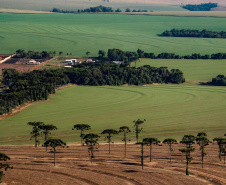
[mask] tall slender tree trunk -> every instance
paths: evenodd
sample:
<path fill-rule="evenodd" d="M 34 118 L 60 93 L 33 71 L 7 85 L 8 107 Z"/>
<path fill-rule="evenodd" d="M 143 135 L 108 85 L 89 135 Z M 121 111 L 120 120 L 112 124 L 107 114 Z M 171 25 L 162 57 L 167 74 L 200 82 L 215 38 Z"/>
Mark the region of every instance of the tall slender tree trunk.
<path fill-rule="evenodd" d="M 151 154 L 152 152 L 152 144 L 150 144 L 150 163 L 152 160 Z"/>
<path fill-rule="evenodd" d="M 54 147 L 54 167 L 55 165 L 55 155 L 56 151 Z"/>
<path fill-rule="evenodd" d="M 204 157 L 204 151 L 202 151 L 202 167 L 203 169 Z"/>
<path fill-rule="evenodd" d="M 35 147 L 37 147 L 37 141 L 38 143 L 37 139 L 37 136 L 35 136 Z"/>
<path fill-rule="evenodd" d="M 126 145 L 127 143 L 126 138 L 126 134 L 124 130 L 124 134 L 125 146 L 125 159 L 126 157 Z"/>
<path fill-rule="evenodd" d="M 189 175 L 188 165 L 189 161 L 189 157 L 190 157 L 189 153 L 187 154 L 186 155 L 186 175 Z"/>
<path fill-rule="evenodd" d="M 110 133 L 109 135 L 109 155 L 110 153 Z"/>
<path fill-rule="evenodd" d="M 143 147 L 143 143 L 141 143 L 141 162 L 142 168 L 143 170 L 144 162 L 144 157 L 143 152 L 144 154 Z"/>
<path fill-rule="evenodd" d="M 45 134 L 45 141 L 47 141 L 47 134 Z M 46 146 L 46 153 L 47 151 L 47 144 Z"/>
<path fill-rule="evenodd" d="M 136 134 L 137 144 L 138 142 L 138 125 L 136 125 Z"/>
<path fill-rule="evenodd" d="M 225 164 L 225 160 L 226 152 L 224 152 L 224 166 Z"/>
<path fill-rule="evenodd" d="M 83 147 L 83 133 L 81 129 L 81 136 L 80 134 L 81 140 L 81 144 Z"/>

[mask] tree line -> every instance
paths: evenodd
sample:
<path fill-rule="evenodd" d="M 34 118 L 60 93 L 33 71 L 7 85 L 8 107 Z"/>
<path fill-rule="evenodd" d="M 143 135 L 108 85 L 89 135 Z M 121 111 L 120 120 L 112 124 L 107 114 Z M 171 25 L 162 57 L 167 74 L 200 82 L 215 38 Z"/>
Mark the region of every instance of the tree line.
<path fill-rule="evenodd" d="M 43 51 L 41 52 L 37 51 L 33 51 L 29 50 L 27 53 L 26 51 L 22 49 L 18 49 L 16 52 L 16 56 L 15 54 L 14 58 L 25 58 L 40 59 L 48 59 L 53 57 L 57 54 L 56 53 L 55 51 L 46 52 L 48 51 Z"/>
<path fill-rule="evenodd" d="M 218 4 L 216 3 L 211 3 L 210 1 L 210 3 L 194 4 L 190 4 L 182 6 L 182 8 L 192 11 L 211 11 L 212 8 L 218 7 Z"/>
<path fill-rule="evenodd" d="M 111 61 L 122 61 L 128 65 L 132 62 L 133 62 L 139 59 L 140 58 L 162 59 L 226 59 L 226 53 L 217 53 L 209 55 L 209 54 L 202 55 L 198 53 L 194 53 L 190 55 L 187 55 L 181 56 L 174 53 L 166 53 L 168 52 L 161 53 L 156 55 L 155 53 L 147 53 L 144 51 L 140 49 L 139 49 L 135 52 L 125 51 L 119 50 L 121 49 L 117 49 L 113 48 L 115 49 L 108 49 L 107 55 L 107 59 Z M 104 59 L 106 52 L 102 50 L 99 50 L 98 55 L 99 55 L 99 59 Z"/>
<path fill-rule="evenodd" d="M 54 8 L 53 7 L 52 12 L 61 13 L 99 13 L 104 12 L 102 13 L 113 12 L 121 12 L 123 11 L 119 8 L 118 7 L 115 11 L 112 7 L 107 7 L 100 5 L 101 6 L 92 7 L 84 9 L 72 10 L 62 10 L 58 8 Z M 142 9 L 135 10 L 135 9 L 131 11 L 129 8 L 126 8 L 125 12 L 148 12 L 148 10 L 140 10 Z"/>
<path fill-rule="evenodd" d="M 183 29 L 179 30 L 177 29 L 173 29 L 169 31 L 167 30 L 162 33 L 161 36 L 170 37 L 192 37 L 209 38 L 226 38 L 226 32 L 224 31 L 219 32 L 209 31 L 205 29 L 201 30 L 202 31 L 198 30 Z"/>
<path fill-rule="evenodd" d="M 33 127 L 30 133 L 31 139 L 35 139 L 35 148 L 40 144 L 39 138 L 44 136 L 44 143 L 41 145 L 46 148 L 47 153 L 47 147 L 51 147 L 53 151 L 54 156 L 54 160 L 53 164 L 56 165 L 56 152 L 57 147 L 65 147 L 67 143 L 57 138 L 52 138 L 51 131 L 57 130 L 57 127 L 51 124 L 44 124 L 44 122 L 29 122 L 26 124 Z M 185 154 L 186 168 L 186 175 L 189 175 L 189 165 L 192 161 L 192 157 L 191 155 L 195 150 L 194 146 L 195 142 L 199 145 L 201 160 L 202 168 L 204 168 L 204 158 L 207 154 L 205 147 L 211 143 L 211 141 L 207 138 L 207 134 L 204 132 L 198 132 L 197 136 L 191 135 L 184 135 L 180 143 L 185 145 L 184 148 L 179 149 L 179 151 Z M 80 131 L 81 144 L 83 147 L 85 143 L 87 147 L 91 163 L 92 163 L 95 158 L 95 153 L 98 149 L 98 141 L 101 136 L 95 133 L 90 133 L 86 134 L 83 132 L 91 130 L 91 126 L 87 124 L 75 124 L 71 129 Z M 152 137 L 147 137 L 140 141 L 139 139 L 139 135 L 143 130 L 142 126 L 146 120 L 138 119 L 133 121 L 133 128 L 136 138 L 136 144 L 141 146 L 141 162 L 142 170 L 144 167 L 144 147 L 145 145 L 150 147 L 150 152 L 149 157 L 151 163 L 152 159 L 153 145 L 157 145 L 162 146 L 161 142 L 158 138 Z M 120 126 L 119 130 L 111 129 L 106 129 L 101 132 L 101 135 L 105 135 L 105 139 L 109 146 L 109 155 L 111 151 L 112 136 L 118 134 L 123 133 L 122 141 L 124 142 L 124 156 L 126 159 L 127 149 L 127 145 L 128 141 L 132 141 L 128 138 L 127 134 L 131 132 L 130 128 L 127 126 Z M 222 137 L 214 137 L 213 142 L 217 142 L 219 150 L 218 151 L 219 160 L 222 161 L 222 153 L 224 157 L 224 163 L 225 165 L 226 149 L 226 138 Z M 173 138 L 167 138 L 162 141 L 163 144 L 168 144 L 170 153 L 169 160 L 171 162 L 173 147 L 176 144 L 178 144 L 177 140 Z M 4 170 L 13 169 L 13 167 L 8 164 L 0 163 L 0 184 L 4 176 Z M 0 161 L 6 161 L 11 159 L 9 157 L 3 153 L 0 153 Z M 223 135 L 226 136 L 226 133 Z"/>
<path fill-rule="evenodd" d="M 128 141 L 132 141 L 128 138 L 127 134 L 131 132 L 130 128 L 127 126 L 122 126 L 117 130 L 109 128 L 104 130 L 99 134 L 93 133 L 89 133 L 87 134 L 83 133 L 91 130 L 91 126 L 87 124 L 76 124 L 71 128 L 74 130 L 80 131 L 81 146 L 87 145 L 91 163 L 95 157 L 95 153 L 98 149 L 98 142 L 100 135 L 104 135 L 105 139 L 108 144 L 108 153 L 111 154 L 111 150 L 112 136 L 122 133 L 123 135 L 122 141 L 124 142 L 124 156 L 126 159 L 127 149 L 127 145 Z M 198 132 L 197 136 L 191 135 L 184 135 L 180 142 L 186 146 L 183 148 L 179 149 L 179 151 L 185 154 L 186 164 L 186 175 L 190 175 L 189 174 L 188 166 L 192 159 L 191 153 L 195 151 L 194 145 L 196 142 L 199 146 L 201 159 L 202 168 L 204 168 L 204 157 L 207 155 L 205 147 L 211 143 L 211 141 L 207 138 L 207 134 L 204 132 Z M 39 138 L 43 132 L 44 134 L 44 143 L 42 146 L 46 147 L 46 152 L 49 145 L 54 149 L 54 167 L 55 165 L 55 155 L 56 149 L 52 146 L 54 142 L 60 144 L 55 146 L 64 146 L 67 144 L 59 139 L 52 139 L 50 136 L 50 131 L 58 129 L 53 125 L 46 125 L 42 122 L 30 122 L 27 124 L 33 126 L 31 134 L 31 139 L 35 138 L 35 147 L 37 147 L 37 143 L 39 143 L 38 136 Z M 139 136 L 143 129 L 142 126 L 146 120 L 138 119 L 133 121 L 133 130 L 135 134 L 136 138 L 136 144 L 141 146 L 141 163 L 142 169 L 144 166 L 144 147 L 145 145 L 150 147 L 150 155 L 149 153 L 150 162 L 152 162 L 152 155 L 153 145 L 157 145 L 161 146 L 161 142 L 158 138 L 152 137 L 147 137 L 140 141 Z M 222 154 L 224 155 L 224 163 L 225 165 L 226 147 L 226 138 L 220 137 L 214 137 L 213 142 L 217 142 L 219 149 L 218 153 L 219 155 L 220 162 Z M 178 144 L 177 140 L 173 138 L 167 138 L 162 141 L 163 144 L 168 144 L 170 153 L 169 160 L 171 162 L 172 153 L 174 144 Z"/>

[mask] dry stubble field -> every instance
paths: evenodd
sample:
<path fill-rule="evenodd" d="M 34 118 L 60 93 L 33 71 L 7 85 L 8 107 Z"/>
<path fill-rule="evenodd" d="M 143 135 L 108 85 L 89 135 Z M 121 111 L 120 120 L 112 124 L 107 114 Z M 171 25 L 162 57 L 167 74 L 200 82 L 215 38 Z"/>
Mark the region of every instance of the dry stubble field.
<path fill-rule="evenodd" d="M 226 167 L 224 164 L 223 159 L 220 163 L 218 156 L 218 144 L 210 144 L 207 148 L 208 155 L 205 158 L 204 170 L 201 167 L 201 161 L 200 152 L 197 145 L 196 150 L 192 155 L 193 159 L 189 167 L 190 171 L 190 176 L 185 176 L 185 156 L 177 149 L 185 147 L 179 144 L 174 146 L 174 150 L 172 158 L 172 163 L 169 163 L 169 150 L 167 145 L 153 147 L 153 162 L 149 162 L 149 147 L 145 147 L 145 165 L 143 170 L 141 169 L 140 162 L 140 146 L 133 144 L 128 145 L 127 159 L 124 159 L 124 144 L 112 144 L 112 149 L 111 154 L 108 154 L 108 145 L 102 143 L 99 147 L 99 152 L 95 153 L 96 157 L 93 164 L 90 163 L 87 148 L 86 146 L 74 145 L 70 145 L 69 148 L 58 148 L 56 156 L 56 167 L 53 166 L 53 153 L 49 151 L 45 153 L 45 148 L 39 146 L 36 150 L 33 146 L 12 146 L 0 146 L 0 150 L 12 158 L 8 163 L 13 165 L 14 169 L 6 171 L 4 182 L 8 185 L 14 184 L 33 185 L 44 184 L 48 185 L 69 184 L 93 184 L 91 185 L 99 184 L 113 184 L 138 184 L 173 184 L 175 185 L 190 184 L 194 185 L 199 184 L 226 184 Z"/>

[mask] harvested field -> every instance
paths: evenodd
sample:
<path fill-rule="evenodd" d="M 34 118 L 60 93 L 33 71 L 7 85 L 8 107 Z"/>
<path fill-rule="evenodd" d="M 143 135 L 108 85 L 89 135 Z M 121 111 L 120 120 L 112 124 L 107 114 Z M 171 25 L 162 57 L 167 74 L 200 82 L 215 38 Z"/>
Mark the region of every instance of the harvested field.
<path fill-rule="evenodd" d="M 12 64 L 7 64 L 3 63 L 5 64 L 0 64 L 0 75 L 2 75 L 2 70 L 6 68 L 11 68 L 15 69 L 20 72 L 25 72 L 31 70 L 36 66 L 32 65 L 26 65 Z"/>
<path fill-rule="evenodd" d="M 8 163 L 13 165 L 14 169 L 6 171 L 4 182 L 9 185 L 12 184 L 34 185 L 41 184 L 51 185 L 66 184 L 68 185 L 73 184 L 90 184 L 94 185 L 99 184 L 107 184 L 111 185 L 118 184 L 134 184 L 139 185 L 144 184 L 173 184 L 177 185 L 188 184 L 196 185 L 205 184 L 226 184 L 226 173 L 223 161 L 219 161 L 218 154 L 218 147 L 216 144 L 207 146 L 207 151 L 208 155 L 204 158 L 204 169 L 201 168 L 201 161 L 200 152 L 197 145 L 196 150 L 192 155 L 193 159 L 191 164 L 189 166 L 190 172 L 190 176 L 185 176 L 185 156 L 177 149 L 185 147 L 181 145 L 172 146 L 175 148 L 172 158 L 172 163 L 169 163 L 169 149 L 167 145 L 159 146 L 153 146 L 152 162 L 149 162 L 149 147 L 145 146 L 144 158 L 144 168 L 142 171 L 140 164 L 140 146 L 133 144 L 129 144 L 127 148 L 127 159 L 124 159 L 124 145 L 120 144 L 113 144 L 111 148 L 111 154 L 108 154 L 108 145 L 102 143 L 99 147 L 99 152 L 94 153 L 96 157 L 93 164 L 90 163 L 86 145 L 83 147 L 79 145 L 70 145 L 69 148 L 58 148 L 56 155 L 56 167 L 53 166 L 53 154 L 49 151 L 45 153 L 45 148 L 39 146 L 36 150 L 33 146 L 0 146 L 0 150 L 12 158 Z"/>

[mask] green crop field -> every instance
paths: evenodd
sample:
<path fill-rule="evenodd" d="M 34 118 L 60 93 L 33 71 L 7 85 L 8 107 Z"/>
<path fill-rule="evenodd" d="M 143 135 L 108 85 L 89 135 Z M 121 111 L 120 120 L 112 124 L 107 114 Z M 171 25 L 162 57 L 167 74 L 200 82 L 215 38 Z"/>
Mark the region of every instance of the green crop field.
<path fill-rule="evenodd" d="M 174 137 L 178 139 L 182 138 L 184 134 L 196 134 L 200 131 L 206 132 L 210 138 L 223 135 L 226 131 L 226 126 L 225 122 L 226 116 L 226 87 L 199 86 L 179 85 L 153 85 L 151 86 L 110 87 L 99 87 L 77 86 L 72 87 L 58 91 L 57 94 L 51 96 L 51 100 L 47 102 L 42 102 L 36 103 L 28 107 L 21 112 L 15 115 L 0 121 L 0 144 L 24 144 L 33 143 L 29 139 L 29 133 L 32 127 L 25 125 L 30 121 L 42 121 L 48 124 L 53 124 L 57 126 L 58 130 L 53 132 L 53 136 L 61 138 L 66 141 L 71 142 L 79 141 L 79 132 L 71 130 L 74 124 L 83 123 L 92 125 L 92 132 L 100 133 L 105 129 L 110 128 L 117 129 L 121 126 L 126 125 L 133 129 L 133 121 L 139 118 L 148 120 L 143 125 L 142 137 L 153 136 L 163 139 L 167 137 Z M 135 140 L 134 133 L 130 133 L 133 143 Z M 121 136 L 117 136 L 115 142 L 120 142 Z M 104 143 L 104 136 L 100 139 Z"/>
<path fill-rule="evenodd" d="M 195 53 L 208 54 L 226 51 L 225 39 L 203 38 L 171 38 L 156 36 L 164 31 L 174 28 L 179 29 L 206 29 L 212 31 L 226 31 L 226 18 L 196 17 L 181 17 L 134 15 L 108 14 L 14 14 L 0 13 L 0 19 L 1 26 L 0 29 L 0 53 L 13 53 L 18 49 L 42 51 L 44 50 L 68 53 L 71 53 L 75 56 L 84 56 L 87 51 L 91 51 L 91 56 L 96 56 L 100 49 L 107 51 L 107 49 L 118 48 L 127 51 L 135 51 L 139 48 L 147 52 L 161 53 L 162 52 L 171 52 L 182 55 Z"/>
<path fill-rule="evenodd" d="M 213 77 L 215 77 L 219 74 L 226 74 L 226 60 L 188 60 L 180 59 L 182 60 L 172 59 L 141 59 L 135 63 L 132 64 L 132 66 L 137 66 L 137 67 L 145 65 L 148 65 L 158 67 L 168 67 L 168 69 L 180 69 L 184 74 L 186 81 L 186 83 L 193 84 L 199 84 L 200 82 L 204 82 L 211 81 Z"/>

